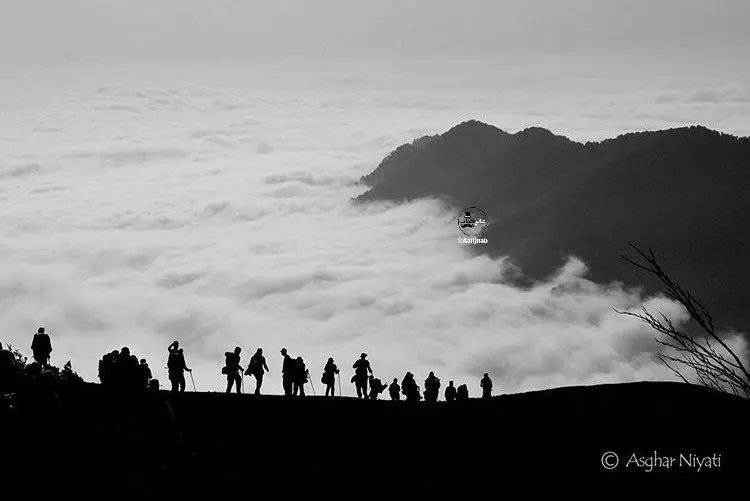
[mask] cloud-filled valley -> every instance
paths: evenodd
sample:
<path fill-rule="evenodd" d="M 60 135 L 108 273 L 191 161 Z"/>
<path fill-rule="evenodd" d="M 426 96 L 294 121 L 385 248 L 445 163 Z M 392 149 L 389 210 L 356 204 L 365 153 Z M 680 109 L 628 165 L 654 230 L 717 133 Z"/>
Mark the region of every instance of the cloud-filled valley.
<path fill-rule="evenodd" d="M 490 371 L 500 392 L 563 385 L 673 378 L 654 358 L 653 334 L 642 325 L 613 311 L 647 305 L 683 322 L 687 314 L 665 298 L 642 297 L 638 291 L 586 280 L 586 265 L 573 257 L 553 276 L 525 290 L 513 287 L 507 277 L 516 271 L 503 261 L 477 255 L 456 243 L 455 209 L 429 199 L 406 204 L 350 205 L 349 200 L 366 189 L 356 183 L 392 149 L 423 134 L 441 132 L 465 118 L 483 118 L 511 129 L 540 124 L 574 136 L 599 138 L 639 127 L 653 128 L 702 120 L 733 133 L 749 134 L 750 118 L 747 87 L 706 83 L 672 91 L 666 83 L 647 91 L 586 92 L 606 85 L 584 79 L 561 81 L 552 94 L 539 91 L 542 83 L 466 89 L 459 80 L 425 93 L 413 82 L 396 82 L 363 70 L 359 76 L 327 74 L 279 81 L 258 70 L 151 72 L 149 68 L 60 70 L 44 85 L 35 75 L 2 76 L 0 111 L 0 338 L 27 352 L 35 327 L 44 324 L 52 335 L 56 366 L 71 358 L 75 369 L 88 380 L 96 380 L 96 364 L 102 353 L 128 345 L 136 355 L 147 358 L 156 377 L 166 384 L 166 346 L 179 338 L 200 389 L 222 390 L 223 352 L 241 345 L 244 363 L 257 346 L 264 347 L 271 371 L 266 390 L 280 393 L 280 347 L 305 358 L 317 388 L 325 359 L 332 355 L 342 368 L 342 384 L 348 384 L 349 367 L 362 350 L 368 353 L 376 375 L 389 380 L 411 370 L 421 382 L 431 369 L 442 379 L 468 383 L 475 395 L 482 372 Z M 632 118 L 655 107 L 667 118 Z"/>

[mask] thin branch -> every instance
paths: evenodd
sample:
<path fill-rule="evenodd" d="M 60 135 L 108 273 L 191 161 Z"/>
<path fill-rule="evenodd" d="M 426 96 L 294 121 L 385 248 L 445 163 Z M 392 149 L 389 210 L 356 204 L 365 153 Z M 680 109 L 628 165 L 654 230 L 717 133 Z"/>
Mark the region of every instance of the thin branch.
<path fill-rule="evenodd" d="M 713 318 L 708 308 L 689 291 L 683 288 L 679 281 L 673 280 L 661 266 L 653 250 L 644 251 L 630 242 L 629 245 L 641 259 L 640 261 L 625 255 L 620 256 L 630 264 L 658 278 L 664 287 L 663 292 L 667 298 L 680 304 L 706 335 L 698 338 L 677 328 L 669 317 L 659 310 L 657 317 L 641 305 L 641 312 L 625 311 L 614 309 L 617 313 L 637 318 L 665 337 L 655 339 L 666 351 L 658 355 L 659 360 L 684 382 L 689 383 L 688 378 L 677 367 L 682 366 L 693 372 L 698 382 L 704 386 L 736 395 L 743 394 L 750 399 L 750 372 L 740 358 L 716 331 Z"/>

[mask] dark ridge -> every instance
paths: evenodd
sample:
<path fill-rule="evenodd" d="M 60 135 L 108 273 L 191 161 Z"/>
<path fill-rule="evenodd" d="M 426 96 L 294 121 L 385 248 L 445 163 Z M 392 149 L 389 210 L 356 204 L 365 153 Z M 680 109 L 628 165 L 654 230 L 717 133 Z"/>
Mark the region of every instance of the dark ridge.
<path fill-rule="evenodd" d="M 504 490 L 524 486 L 526 481 L 540 482 L 535 491 L 578 483 L 587 489 L 620 485 L 690 487 L 744 480 L 749 465 L 747 423 L 750 416 L 750 401 L 681 383 L 632 383 L 628 384 L 572 387 L 500 396 L 488 401 L 431 404 L 316 397 L 294 398 L 213 393 L 171 393 L 156 391 L 127 395 L 108 392 L 100 385 L 87 384 L 59 389 L 54 399 L 20 394 L 17 406 L 0 414 L 0 428 L 14 432 L 4 434 L 2 454 L 6 493 L 34 491 L 35 496 L 74 494 L 87 496 L 116 491 L 119 495 L 173 498 L 258 493 L 287 496 L 356 492 L 382 496 L 396 492 L 420 499 L 430 495 L 461 495 L 468 499 L 497 495 L 500 479 Z M 702 457 L 721 453 L 721 467 L 698 472 L 693 468 L 655 469 L 652 473 L 625 464 L 631 454 L 649 457 L 656 451 L 660 455 L 698 454 Z M 620 456 L 620 467 L 608 471 L 601 466 L 601 456 L 610 450 Z"/>
<path fill-rule="evenodd" d="M 630 133 L 598 142 L 578 143 L 536 126 L 510 135 L 483 123 L 469 120 L 395 160 L 387 157 L 370 176 L 370 190 L 356 198 L 356 203 L 383 200 L 402 202 L 427 197 L 443 199 L 457 211 L 474 204 L 484 209 L 491 221 L 485 235 L 489 243 L 472 249 L 493 256 L 509 256 L 511 262 L 523 270 L 526 284 L 547 277 L 563 264 L 567 256 L 579 256 L 590 268 L 590 278 L 601 282 L 620 281 L 630 286 L 644 285 L 646 292 L 658 291 L 658 285 L 618 257 L 628 251 L 628 242 L 654 249 L 668 271 L 707 304 L 722 327 L 750 331 L 750 313 L 742 292 L 750 289 L 750 195 L 750 138 L 728 135 L 699 126 Z"/>

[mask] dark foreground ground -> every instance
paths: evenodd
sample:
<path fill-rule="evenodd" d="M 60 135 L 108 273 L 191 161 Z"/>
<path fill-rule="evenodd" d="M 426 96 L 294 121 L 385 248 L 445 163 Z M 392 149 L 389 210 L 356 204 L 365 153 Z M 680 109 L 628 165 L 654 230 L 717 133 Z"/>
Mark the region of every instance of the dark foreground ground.
<path fill-rule="evenodd" d="M 277 396 L 227 395 L 215 393 L 190 393 L 174 396 L 166 392 L 118 399 L 92 384 L 58 391 L 57 400 L 50 395 L 20 396 L 15 410 L 4 407 L 0 421 L 3 491 L 52 496 L 71 494 L 76 496 L 205 497 L 252 497 L 258 494 L 278 496 L 328 494 L 334 497 L 404 495 L 445 497 L 456 494 L 462 499 L 530 496 L 541 491 L 593 494 L 606 499 L 622 486 L 673 486 L 681 490 L 696 486 L 737 486 L 744 491 L 750 471 L 749 401 L 678 383 L 637 383 L 565 388 L 496 397 L 488 402 L 474 400 L 458 405 L 332 399 L 317 397 L 290 400 Z M 620 461 L 611 471 L 602 466 L 602 456 L 610 451 L 617 455 Z M 689 464 L 690 455 L 716 456 L 712 465 Z M 660 459 L 649 473 L 648 463 L 655 452 Z M 611 453 L 604 460 L 609 467 L 615 464 Z"/>

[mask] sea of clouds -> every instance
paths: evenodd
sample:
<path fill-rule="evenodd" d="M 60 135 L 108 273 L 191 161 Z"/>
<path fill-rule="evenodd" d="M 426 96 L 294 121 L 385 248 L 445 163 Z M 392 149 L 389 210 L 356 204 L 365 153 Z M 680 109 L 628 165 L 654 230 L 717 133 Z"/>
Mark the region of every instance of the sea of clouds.
<path fill-rule="evenodd" d="M 746 85 L 710 82 L 692 87 L 667 85 L 628 87 L 622 80 L 583 73 L 562 79 L 549 67 L 533 70 L 464 63 L 427 68 L 275 62 L 204 65 L 134 65 L 23 69 L 0 78 L 0 340 L 29 352 L 31 335 L 43 324 L 53 337 L 53 363 L 60 366 L 68 360 L 86 380 L 97 380 L 97 362 L 103 353 L 125 346 L 148 360 L 156 377 L 166 384 L 166 346 L 179 339 L 199 390 L 222 390 L 224 352 L 242 346 L 244 364 L 257 347 L 263 347 L 272 370 L 265 384 L 268 393 L 280 393 L 280 347 L 305 358 L 318 390 L 322 366 L 330 355 L 339 363 L 348 395 L 351 363 L 365 350 L 378 377 L 389 380 L 411 370 L 421 382 L 433 370 L 441 379 L 467 383 L 475 395 L 482 372 L 490 372 L 498 392 L 592 383 L 673 378 L 656 360 L 653 333 L 634 319 L 613 312 L 645 305 L 682 323 L 688 317 L 676 304 L 613 284 L 596 284 L 586 279 L 586 265 L 573 257 L 553 276 L 525 291 L 512 287 L 505 278 L 514 271 L 503 261 L 476 255 L 457 243 L 456 210 L 429 199 L 407 204 L 352 205 L 349 200 L 365 190 L 357 181 L 395 147 L 422 135 L 442 132 L 465 119 L 478 118 L 512 132 L 536 124 L 577 139 L 599 139 L 632 130 L 698 123 L 743 135 L 750 131 L 750 94 Z"/>

